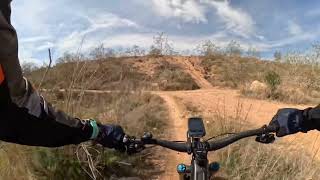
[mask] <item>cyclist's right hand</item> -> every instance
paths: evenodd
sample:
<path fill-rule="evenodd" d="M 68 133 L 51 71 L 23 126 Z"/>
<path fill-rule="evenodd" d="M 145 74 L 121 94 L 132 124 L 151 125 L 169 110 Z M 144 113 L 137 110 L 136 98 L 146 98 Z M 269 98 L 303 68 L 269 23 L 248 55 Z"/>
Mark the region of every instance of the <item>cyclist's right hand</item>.
<path fill-rule="evenodd" d="M 269 125 L 275 127 L 276 127 L 276 135 L 279 137 L 281 137 L 299 132 L 305 131 L 302 124 L 304 120 L 303 111 L 303 110 L 296 109 L 292 108 L 286 108 L 282 109 L 279 109 L 275 116 L 273 118 Z"/>

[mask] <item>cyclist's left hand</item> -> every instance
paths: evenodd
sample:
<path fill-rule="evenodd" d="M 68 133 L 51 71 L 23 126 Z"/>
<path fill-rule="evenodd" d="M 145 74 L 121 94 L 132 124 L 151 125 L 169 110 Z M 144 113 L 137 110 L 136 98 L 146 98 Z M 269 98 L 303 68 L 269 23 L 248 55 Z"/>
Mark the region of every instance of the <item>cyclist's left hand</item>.
<path fill-rule="evenodd" d="M 101 125 L 99 126 L 100 130 L 99 135 L 96 140 L 98 143 L 105 147 L 112 148 L 113 148 L 120 151 L 125 151 L 125 146 L 123 140 L 125 134 L 121 126 L 117 125 Z"/>

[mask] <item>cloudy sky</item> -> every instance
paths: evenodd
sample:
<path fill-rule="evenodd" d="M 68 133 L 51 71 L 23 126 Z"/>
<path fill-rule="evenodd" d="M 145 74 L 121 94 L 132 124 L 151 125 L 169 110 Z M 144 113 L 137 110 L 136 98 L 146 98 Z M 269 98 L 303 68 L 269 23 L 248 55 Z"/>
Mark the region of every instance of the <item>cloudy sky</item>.
<path fill-rule="evenodd" d="M 253 47 L 260 50 L 263 57 L 270 58 L 275 50 L 285 51 L 298 49 L 303 51 L 310 47 L 310 44 L 320 40 L 320 1 L 314 0 L 232 0 L 228 1 L 220 0 L 75 0 L 56 0 L 52 1 L 42 0 L 13 0 L 12 7 L 12 21 L 18 32 L 20 47 L 20 59 L 25 62 L 29 61 L 40 63 L 47 59 L 47 49 L 52 47 L 55 59 L 66 51 L 73 52 L 79 51 L 86 52 L 102 43 L 106 47 L 129 47 L 135 45 L 147 48 L 152 44 L 153 36 L 159 32 L 165 32 L 173 44 L 175 49 L 182 51 L 188 49 L 192 49 L 205 40 L 211 40 L 222 47 L 232 40 L 240 42 L 243 48 Z"/>

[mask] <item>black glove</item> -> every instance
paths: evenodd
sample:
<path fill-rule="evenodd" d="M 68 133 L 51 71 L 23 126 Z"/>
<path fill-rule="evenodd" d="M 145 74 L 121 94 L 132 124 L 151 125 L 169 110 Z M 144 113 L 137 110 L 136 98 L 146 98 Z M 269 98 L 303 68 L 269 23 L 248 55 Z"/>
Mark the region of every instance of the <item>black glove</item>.
<path fill-rule="evenodd" d="M 290 108 L 287 108 L 283 109 L 279 109 L 277 113 L 273 118 L 269 125 L 275 127 L 276 129 L 276 136 L 281 137 L 299 132 L 306 132 L 309 130 L 305 127 L 304 123 L 304 119 L 305 119 L 304 115 L 304 111 L 302 110 Z"/>
<path fill-rule="evenodd" d="M 125 150 L 125 146 L 123 142 L 123 137 L 124 139 L 125 134 L 121 126 L 117 125 L 99 125 L 100 132 L 96 140 L 96 142 L 100 144 L 105 147 L 112 148 L 124 152 Z"/>

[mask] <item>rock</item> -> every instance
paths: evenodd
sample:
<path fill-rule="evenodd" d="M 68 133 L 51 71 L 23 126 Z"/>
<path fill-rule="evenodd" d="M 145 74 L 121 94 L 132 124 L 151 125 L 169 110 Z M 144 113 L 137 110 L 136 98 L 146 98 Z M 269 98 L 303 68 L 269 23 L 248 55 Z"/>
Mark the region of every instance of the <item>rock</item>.
<path fill-rule="evenodd" d="M 310 94 L 312 98 L 313 97 L 318 98 L 320 97 L 320 91 L 312 90 Z"/>
<path fill-rule="evenodd" d="M 256 80 L 252 82 L 249 89 L 250 91 L 259 93 L 260 92 L 266 92 L 268 88 L 268 86 L 264 83 L 261 82 L 257 80 Z"/>
<path fill-rule="evenodd" d="M 151 87 L 154 88 L 159 88 L 159 84 L 157 83 L 151 83 Z"/>

